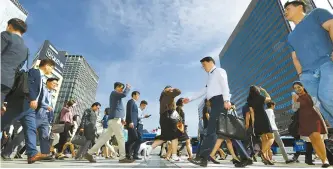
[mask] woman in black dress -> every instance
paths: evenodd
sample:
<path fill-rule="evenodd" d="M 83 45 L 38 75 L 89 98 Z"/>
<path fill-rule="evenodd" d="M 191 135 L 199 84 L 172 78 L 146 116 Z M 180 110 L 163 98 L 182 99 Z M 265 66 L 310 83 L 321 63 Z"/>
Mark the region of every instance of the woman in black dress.
<path fill-rule="evenodd" d="M 173 88 L 170 86 L 166 86 L 162 93 L 161 92 L 160 101 L 160 118 L 161 134 L 159 138 L 159 140 L 155 140 L 151 147 L 148 148 L 145 156 L 144 157 L 145 160 L 148 160 L 150 158 L 150 154 L 157 146 L 161 145 L 165 142 L 167 141 L 171 141 L 172 147 L 172 160 L 175 161 L 180 161 L 180 158 L 177 157 L 178 135 L 179 137 L 177 126 L 177 124 L 179 120 L 179 116 L 175 109 L 176 109 L 176 106 L 174 101 L 175 97 L 176 97 L 182 93 L 179 89 Z"/>
<path fill-rule="evenodd" d="M 258 88 L 257 86 L 251 86 L 250 89 L 249 95 L 247 99 L 248 104 L 250 109 L 250 113 L 252 121 L 252 126 L 254 129 L 255 135 L 260 136 L 262 141 L 261 156 L 262 159 L 265 164 L 273 165 L 273 163 L 269 158 L 268 152 L 270 149 L 274 141 L 274 137 L 272 129 L 266 112 L 264 107 L 266 102 L 271 101 L 271 97 L 270 96 L 265 89 L 261 88 L 262 87 Z M 263 92 L 265 96 L 261 96 L 260 92 Z"/>

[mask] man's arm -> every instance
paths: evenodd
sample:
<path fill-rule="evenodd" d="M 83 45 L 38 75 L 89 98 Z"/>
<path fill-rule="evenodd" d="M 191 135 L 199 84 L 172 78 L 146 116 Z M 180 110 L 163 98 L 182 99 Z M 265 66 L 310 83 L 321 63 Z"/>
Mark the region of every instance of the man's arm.
<path fill-rule="evenodd" d="M 127 104 L 126 109 L 127 107 L 126 112 L 126 123 L 131 124 L 129 123 L 133 123 L 132 120 L 132 116 L 133 104 L 133 100 L 132 99 L 128 101 Z"/>
<path fill-rule="evenodd" d="M 8 32 L 4 31 L 5 32 L 1 32 L 1 53 L 5 52 L 5 50 L 9 44 L 10 42 L 10 37 Z"/>
<path fill-rule="evenodd" d="M 296 53 L 294 50 L 292 53 L 292 57 L 293 63 L 297 72 L 298 76 L 300 76 L 302 72 L 302 67 L 296 55 Z"/>
<path fill-rule="evenodd" d="M 83 116 L 81 120 L 80 129 L 83 129 L 86 124 L 87 112 L 87 110 L 85 110 Z"/>
<path fill-rule="evenodd" d="M 315 8 L 317 9 L 314 9 L 313 13 L 315 16 L 320 25 L 326 30 L 328 31 L 331 39 L 333 42 L 333 14 L 328 11 L 328 10 L 320 8 Z"/>
<path fill-rule="evenodd" d="M 114 91 L 113 93 L 112 91 L 112 95 L 118 98 L 125 98 L 129 92 L 130 90 L 130 89 L 126 87 L 122 93 Z"/>
<path fill-rule="evenodd" d="M 48 93 L 47 92 L 49 91 L 45 90 L 44 90 L 42 99 L 41 104 L 41 108 L 46 109 L 47 110 L 49 106 L 46 102 L 46 100 Z"/>
<path fill-rule="evenodd" d="M 220 85 L 221 85 L 223 90 L 222 92 L 223 100 L 228 101 L 230 101 L 231 96 L 229 87 L 227 74 L 225 70 L 223 69 L 218 69 L 220 74 L 221 75 L 219 79 Z"/>
<path fill-rule="evenodd" d="M 202 97 L 206 95 L 206 92 L 207 88 L 205 87 L 198 92 L 194 94 L 190 97 L 189 96 L 188 101 L 193 101 Z"/>
<path fill-rule="evenodd" d="M 38 72 L 34 69 L 30 69 L 28 73 L 28 77 L 29 89 L 29 96 L 30 101 L 35 101 L 37 98 L 39 93 L 37 93 L 39 90 L 39 84 L 36 84 L 39 82 L 40 84 L 40 81 L 37 82 L 36 76 L 37 78 L 36 72 Z"/>
<path fill-rule="evenodd" d="M 326 30 L 327 30 L 332 41 L 333 41 L 333 14 L 327 10 L 325 9 L 319 8 L 317 8 L 313 10 L 313 14 L 321 26 Z M 332 62 L 333 60 L 333 53 L 332 51 L 331 56 Z"/>

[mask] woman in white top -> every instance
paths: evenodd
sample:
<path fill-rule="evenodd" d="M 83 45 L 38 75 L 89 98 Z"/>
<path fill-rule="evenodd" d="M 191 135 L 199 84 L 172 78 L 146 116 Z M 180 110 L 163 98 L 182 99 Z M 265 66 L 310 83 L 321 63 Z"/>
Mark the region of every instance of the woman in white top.
<path fill-rule="evenodd" d="M 284 159 L 285 160 L 287 164 L 293 162 L 293 160 L 289 160 L 285 149 L 284 144 L 280 137 L 280 135 L 278 131 L 278 128 L 275 121 L 275 113 L 274 115 L 275 103 L 272 101 L 268 101 L 270 102 L 266 103 L 267 109 L 265 110 L 269 119 L 273 133 L 275 142 L 277 143 L 280 148 L 282 154 Z M 270 149 L 268 153 L 270 154 L 270 158 L 272 158 L 272 153 Z"/>

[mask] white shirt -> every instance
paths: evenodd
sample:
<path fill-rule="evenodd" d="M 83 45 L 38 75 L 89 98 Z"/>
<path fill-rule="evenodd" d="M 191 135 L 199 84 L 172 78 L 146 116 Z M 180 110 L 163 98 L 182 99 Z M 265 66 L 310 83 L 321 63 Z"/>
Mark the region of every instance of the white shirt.
<path fill-rule="evenodd" d="M 41 76 L 40 90 L 38 91 L 40 91 L 36 99 L 37 100 L 39 100 L 39 97 L 43 88 L 44 82 L 47 80 L 44 80 L 48 77 L 46 77 L 44 72 L 40 69 L 39 69 Z"/>
<path fill-rule="evenodd" d="M 278 131 L 278 128 L 275 122 L 275 115 L 273 109 L 266 109 L 266 112 L 270 122 L 272 130 L 274 131 Z"/>
<path fill-rule="evenodd" d="M 222 95 L 224 101 L 230 101 L 231 96 L 228 83 L 227 74 L 225 70 L 221 68 L 216 68 L 216 66 L 214 66 L 210 72 L 208 74 L 208 79 L 206 87 L 204 88 L 199 92 L 195 94 L 191 97 L 189 98 L 191 102 L 192 101 L 202 97 L 205 96 L 208 100 L 215 96 Z"/>
<path fill-rule="evenodd" d="M 143 120 L 144 116 L 143 112 L 139 106 L 138 111 L 138 122 L 139 124 L 143 124 L 142 118 Z"/>

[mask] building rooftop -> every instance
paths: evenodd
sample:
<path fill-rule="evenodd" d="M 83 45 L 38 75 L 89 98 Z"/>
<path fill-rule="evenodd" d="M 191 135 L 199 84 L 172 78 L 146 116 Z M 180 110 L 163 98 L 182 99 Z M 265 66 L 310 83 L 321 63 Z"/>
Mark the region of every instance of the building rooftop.
<path fill-rule="evenodd" d="M 18 0 L 11 0 L 11 2 L 15 5 L 26 15 L 28 15 L 28 14 L 27 10 L 23 8 L 23 7 L 19 2 Z"/>

